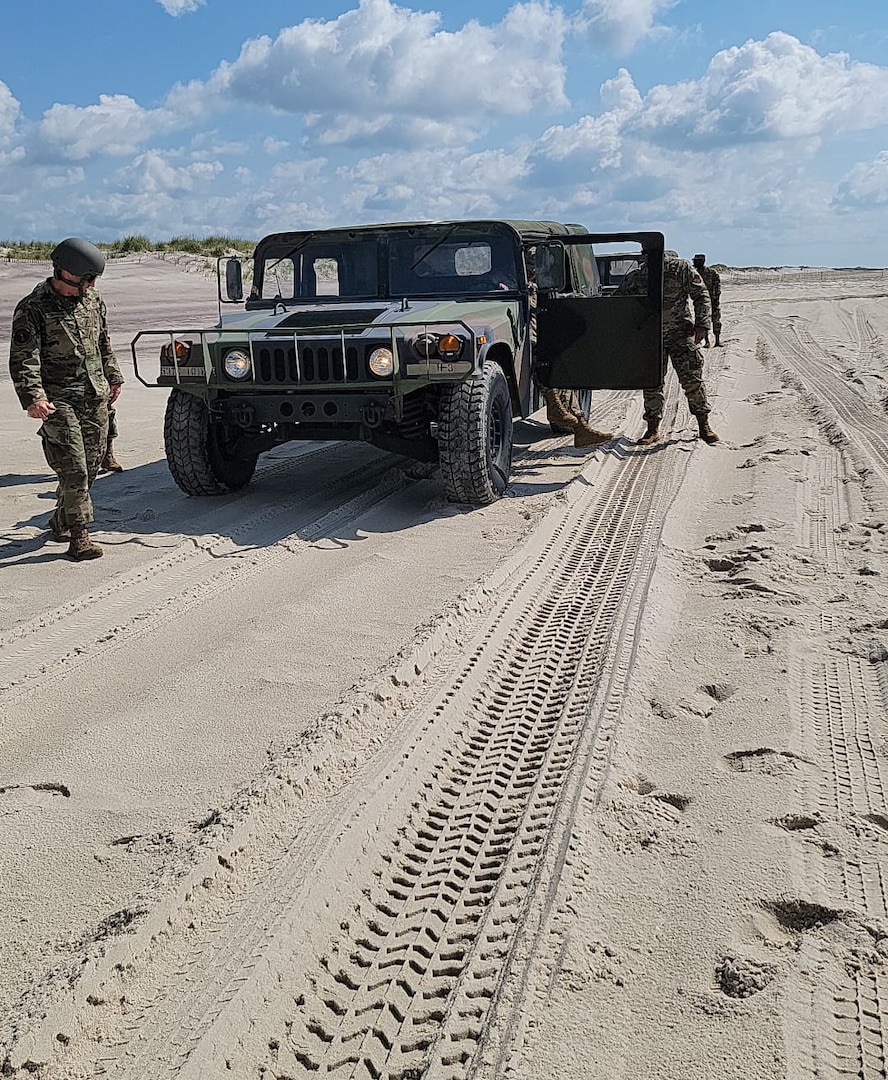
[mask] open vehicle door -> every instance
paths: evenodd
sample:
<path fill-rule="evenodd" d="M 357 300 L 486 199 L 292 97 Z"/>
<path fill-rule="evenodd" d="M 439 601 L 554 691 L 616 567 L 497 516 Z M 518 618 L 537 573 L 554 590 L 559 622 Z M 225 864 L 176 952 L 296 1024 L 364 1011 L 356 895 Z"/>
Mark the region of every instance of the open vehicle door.
<path fill-rule="evenodd" d="M 542 383 L 564 389 L 642 389 L 658 387 L 665 377 L 665 355 L 663 345 L 663 234 L 658 232 L 596 233 L 563 236 L 536 246 L 535 265 L 538 290 L 536 368 Z M 600 295 L 591 297 L 558 295 L 568 287 L 567 246 L 636 242 L 647 261 L 648 295 Z"/>

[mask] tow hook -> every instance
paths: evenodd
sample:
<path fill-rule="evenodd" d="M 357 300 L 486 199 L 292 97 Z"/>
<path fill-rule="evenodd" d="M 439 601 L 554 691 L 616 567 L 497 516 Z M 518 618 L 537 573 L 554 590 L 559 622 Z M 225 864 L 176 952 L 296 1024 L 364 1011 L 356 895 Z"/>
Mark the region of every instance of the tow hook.
<path fill-rule="evenodd" d="M 235 425 L 245 428 L 251 427 L 254 422 L 254 409 L 249 405 L 240 401 L 234 407 L 231 414 Z"/>
<path fill-rule="evenodd" d="M 362 410 L 362 415 L 364 423 L 370 428 L 377 428 L 382 423 L 384 416 L 384 408 L 380 407 L 375 401 L 370 401 Z"/>

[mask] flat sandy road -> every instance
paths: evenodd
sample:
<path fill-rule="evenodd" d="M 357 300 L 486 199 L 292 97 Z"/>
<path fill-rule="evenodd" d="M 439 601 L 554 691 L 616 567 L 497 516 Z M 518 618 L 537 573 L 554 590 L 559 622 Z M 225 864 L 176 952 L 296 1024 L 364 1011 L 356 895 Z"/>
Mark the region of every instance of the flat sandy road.
<path fill-rule="evenodd" d="M 536 419 L 519 425 L 516 467 L 507 497 L 482 511 L 447 504 L 437 478 L 411 479 L 398 459 L 355 444 L 293 444 L 262 458 L 252 486 L 234 497 L 188 500 L 172 483 L 161 454 L 164 393 L 134 380 L 128 345 L 134 331 L 169 322 L 194 325 L 215 318 L 214 281 L 168 261 L 112 263 L 102 285 L 127 382 L 120 404 L 122 474 L 99 477 L 94 494 L 104 560 L 72 565 L 44 532 L 54 493 L 34 431 L 0 372 L 4 472 L 0 485 L 0 1060 L 13 1078 L 422 1078 L 799 1080 L 888 1077 L 888 603 L 888 274 L 844 272 L 724 278 L 725 348 L 706 353 L 718 446 L 700 443 L 672 379 L 664 443 L 640 449 L 640 394 L 596 394 L 593 421 L 617 429 L 618 440 L 593 453 L 576 451 Z M 6 354 L 11 307 L 43 270 L 0 263 L 0 349 Z"/>

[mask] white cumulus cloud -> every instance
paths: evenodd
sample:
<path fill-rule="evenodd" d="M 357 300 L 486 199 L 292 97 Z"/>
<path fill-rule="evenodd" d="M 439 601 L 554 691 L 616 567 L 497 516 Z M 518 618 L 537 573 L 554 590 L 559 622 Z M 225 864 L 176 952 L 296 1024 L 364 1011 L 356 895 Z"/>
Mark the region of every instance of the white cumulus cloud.
<path fill-rule="evenodd" d="M 0 140 L 13 134 L 20 114 L 20 104 L 4 82 L 0 81 Z"/>
<path fill-rule="evenodd" d="M 170 195 L 192 192 L 201 185 L 211 181 L 224 170 L 220 161 L 198 161 L 184 166 L 176 163 L 176 153 L 151 150 L 139 155 L 118 173 L 117 179 L 123 189 L 130 193 L 155 196 L 159 194 Z"/>
<path fill-rule="evenodd" d="M 97 155 L 122 156 L 133 153 L 147 140 L 161 132 L 173 129 L 178 123 L 176 116 L 165 109 L 147 110 L 126 95 L 103 95 L 99 97 L 98 104 L 83 107 L 57 103 L 46 111 L 40 126 L 40 133 L 45 143 L 67 159 L 80 160 Z"/>
<path fill-rule="evenodd" d="M 851 61 L 845 53 L 823 55 L 787 33 L 775 32 L 763 39 L 716 53 L 701 79 L 651 89 L 635 121 L 636 129 L 657 142 L 692 148 L 749 142 L 811 138 L 870 128 L 888 122 L 888 68 L 868 63 Z"/>
<path fill-rule="evenodd" d="M 203 6 L 206 0 L 157 0 L 167 13 L 175 17 L 187 13 L 194 11 Z"/>
<path fill-rule="evenodd" d="M 657 23 L 657 16 L 675 6 L 678 0 L 586 0 L 576 21 L 578 28 L 588 31 L 592 36 L 594 44 L 601 49 L 611 48 L 621 53 L 628 52 L 643 39 L 653 36 L 662 36 L 670 33 L 669 29 Z"/>
<path fill-rule="evenodd" d="M 858 164 L 843 178 L 838 187 L 835 204 L 840 207 L 848 208 L 882 206 L 888 205 L 888 151 L 881 151 L 872 162 Z"/>
<path fill-rule="evenodd" d="M 548 128 L 537 140 L 528 155 L 532 173 L 538 181 L 568 185 L 593 173 L 620 167 L 623 161 L 624 129 L 628 122 L 642 107 L 642 98 L 627 70 L 621 68 L 616 76 L 602 84 L 600 93 L 604 111 L 596 116 L 583 116 L 572 125 L 558 125 Z"/>
<path fill-rule="evenodd" d="M 195 82 L 174 89 L 167 101 L 168 108 L 193 114 L 236 103 L 310 116 L 319 139 L 344 142 L 341 132 L 349 125 L 359 143 L 370 133 L 393 129 L 394 123 L 457 122 L 471 127 L 486 119 L 565 107 L 562 44 L 570 26 L 561 9 L 539 0 L 516 4 L 497 25 L 485 25 L 473 20 L 455 32 L 440 29 L 441 15 L 396 6 L 388 0 L 360 0 L 358 7 L 330 20 L 310 19 L 281 31 L 274 39 L 264 36 L 245 43 L 237 60 L 222 63 L 207 82 Z"/>

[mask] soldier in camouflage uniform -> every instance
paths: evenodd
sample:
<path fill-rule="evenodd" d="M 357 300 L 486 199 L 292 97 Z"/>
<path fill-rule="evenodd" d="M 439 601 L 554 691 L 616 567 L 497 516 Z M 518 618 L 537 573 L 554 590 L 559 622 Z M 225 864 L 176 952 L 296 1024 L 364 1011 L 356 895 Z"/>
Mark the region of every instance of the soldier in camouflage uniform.
<path fill-rule="evenodd" d="M 534 371 L 533 379 L 546 404 L 546 417 L 554 434 L 573 434 L 575 448 L 596 447 L 612 440 L 614 433 L 598 431 L 590 426 L 575 391 L 545 386 Z M 537 338 L 536 329 L 537 287 L 534 266 L 535 246 L 523 250 L 528 286 L 529 316 L 528 332 L 532 356 L 535 351 Z"/>
<path fill-rule="evenodd" d="M 719 436 L 708 426 L 710 409 L 703 381 L 703 354 L 699 344 L 711 328 L 711 308 L 709 296 L 701 277 L 686 260 L 679 258 L 675 252 L 666 251 L 663 264 L 664 346 L 686 395 L 690 411 L 697 419 L 701 438 L 709 444 L 719 442 Z M 658 440 L 665 402 L 662 383 L 657 389 L 644 391 L 646 430 L 639 442 L 645 446 Z M 617 290 L 620 294 L 647 295 L 647 264 L 643 261 L 639 268 L 626 275 Z"/>
<path fill-rule="evenodd" d="M 705 254 L 694 254 L 693 259 L 693 265 L 702 278 L 709 292 L 712 310 L 711 315 L 715 346 L 721 346 L 720 337 L 722 324 L 720 308 L 721 286 L 720 274 L 712 267 L 706 265 Z"/>
<path fill-rule="evenodd" d="M 107 325 L 105 303 L 94 290 L 95 279 L 104 271 L 105 259 L 94 245 L 78 237 L 62 241 L 52 252 L 53 276 L 42 282 L 17 305 L 13 314 L 9 369 L 17 396 L 30 417 L 43 421 L 40 431 L 46 460 L 58 477 L 57 503 L 49 524 L 52 536 L 60 542 L 69 541 L 67 555 L 76 560 L 99 558 L 103 550 L 91 540 L 87 528 L 94 515 L 89 492 L 107 448 L 108 406 L 117 400 L 124 380 L 112 350 Z"/>

